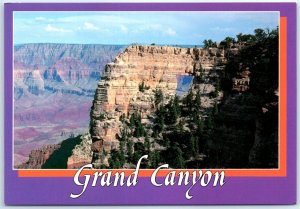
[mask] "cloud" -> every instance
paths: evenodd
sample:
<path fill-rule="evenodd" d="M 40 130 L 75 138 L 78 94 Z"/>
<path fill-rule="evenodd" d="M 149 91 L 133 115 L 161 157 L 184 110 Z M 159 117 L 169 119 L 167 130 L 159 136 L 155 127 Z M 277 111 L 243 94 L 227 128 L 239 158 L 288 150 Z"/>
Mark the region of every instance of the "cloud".
<path fill-rule="evenodd" d="M 72 22 L 72 20 L 67 18 L 46 18 L 42 16 L 37 16 L 39 17 L 35 17 L 34 20 L 35 21 L 39 23 L 51 23 L 49 24 L 58 23 L 68 23 Z"/>
<path fill-rule="evenodd" d="M 136 25 L 139 25 L 135 28 L 137 28 L 137 31 L 161 31 L 162 27 L 162 25 L 161 24 L 157 24 L 153 23 L 154 24 L 148 24 L 148 22 L 143 22 Z"/>
<path fill-rule="evenodd" d="M 64 28 L 55 27 L 49 24 L 48 24 L 46 28 L 45 26 L 45 31 L 50 32 L 63 32 L 61 33 L 69 32 L 73 32 L 71 30 L 63 29 Z"/>
<path fill-rule="evenodd" d="M 166 35 L 171 36 L 176 36 L 176 31 L 174 29 L 170 28 L 168 28 L 165 32 Z"/>
<path fill-rule="evenodd" d="M 84 24 L 83 29 L 85 30 L 96 31 L 100 29 L 97 27 L 92 23 L 88 22 L 84 22 Z"/>
<path fill-rule="evenodd" d="M 203 38 L 205 36 L 202 34 L 197 34 L 196 33 L 192 34 L 193 37 L 198 38 Z"/>
<path fill-rule="evenodd" d="M 35 20 L 38 21 L 43 21 L 41 22 L 48 20 L 46 18 L 39 16 L 41 17 L 36 17 Z"/>
<path fill-rule="evenodd" d="M 211 28 L 212 31 L 219 32 L 227 32 L 234 31 L 234 28 L 230 27 L 220 27 L 219 26 Z"/>
<path fill-rule="evenodd" d="M 127 34 L 128 32 L 128 28 L 126 26 L 122 25 L 121 24 L 120 28 L 123 33 Z"/>

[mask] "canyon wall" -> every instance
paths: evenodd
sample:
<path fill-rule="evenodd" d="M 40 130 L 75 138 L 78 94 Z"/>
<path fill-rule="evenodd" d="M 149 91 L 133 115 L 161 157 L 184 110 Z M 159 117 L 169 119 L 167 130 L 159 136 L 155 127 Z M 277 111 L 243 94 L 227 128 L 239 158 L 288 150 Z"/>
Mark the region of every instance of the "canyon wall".
<path fill-rule="evenodd" d="M 94 93 L 95 86 L 106 63 L 110 62 L 125 46 L 112 45 L 62 44 L 22 44 L 14 46 L 14 98 L 16 99 L 33 94 L 34 95 L 40 95 L 49 92 L 60 92 L 64 94 L 71 94 L 92 96 Z"/>
<path fill-rule="evenodd" d="M 14 101 L 14 164 L 19 165 L 27 161 L 30 153 L 33 149 L 38 149 L 48 144 L 57 144 L 71 136 L 74 136 L 88 132 L 89 114 L 93 96 L 102 71 L 107 63 L 112 61 L 119 52 L 123 50 L 124 46 L 114 45 L 72 44 L 48 44 L 38 43 L 36 44 L 23 44 L 14 46 L 14 67 L 13 71 L 14 79 L 14 93 L 13 97 Z"/>
<path fill-rule="evenodd" d="M 30 152 L 28 161 L 17 166 L 16 168 L 21 169 L 41 169 L 42 167 L 49 158 L 54 152 L 60 148 L 60 146 L 59 144 L 56 144 L 52 145 L 46 145 L 38 149 L 33 150 Z"/>
<path fill-rule="evenodd" d="M 118 134 L 122 125 L 119 119 L 122 114 L 128 115 L 133 112 L 137 111 L 141 112 L 143 120 L 151 113 L 151 110 L 154 106 L 154 93 L 156 89 L 162 90 L 166 100 L 175 95 L 178 82 L 178 76 L 183 76 L 194 75 L 197 71 L 202 70 L 209 71 L 226 62 L 223 49 L 212 48 L 208 49 L 194 48 L 184 48 L 164 46 L 142 46 L 134 45 L 128 47 L 122 53 L 117 56 L 113 62 L 106 65 L 102 76 L 96 91 L 91 111 L 90 132 L 92 139 L 93 162 L 95 167 L 99 167 L 103 164 L 108 165 L 108 160 L 103 153 L 110 153 L 111 150 L 118 148 L 119 142 L 116 138 L 116 134 Z M 141 84 L 144 88 L 141 92 Z"/>

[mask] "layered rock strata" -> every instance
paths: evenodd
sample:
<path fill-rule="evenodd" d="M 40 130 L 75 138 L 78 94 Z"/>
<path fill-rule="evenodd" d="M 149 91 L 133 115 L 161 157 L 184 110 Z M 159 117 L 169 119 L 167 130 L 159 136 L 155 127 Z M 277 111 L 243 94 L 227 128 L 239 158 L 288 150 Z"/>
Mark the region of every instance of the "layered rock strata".
<path fill-rule="evenodd" d="M 95 95 L 91 112 L 90 132 L 92 140 L 93 162 L 94 166 L 98 167 L 104 164 L 108 166 L 108 160 L 106 156 L 113 149 L 118 148 L 119 141 L 116 138 L 122 124 L 118 119 L 122 114 L 126 115 L 134 111 L 138 111 L 142 113 L 143 118 L 150 114 L 154 104 L 154 90 L 161 89 L 166 98 L 175 95 L 177 84 L 177 76 L 187 75 L 191 75 L 200 69 L 210 70 L 226 62 L 224 55 L 224 50 L 215 48 L 208 49 L 194 48 L 184 48 L 164 46 L 142 46 L 134 45 L 127 48 L 115 58 L 114 62 L 107 64 L 103 73 L 101 80 L 98 84 Z M 143 84 L 145 89 L 142 93 L 139 88 Z"/>

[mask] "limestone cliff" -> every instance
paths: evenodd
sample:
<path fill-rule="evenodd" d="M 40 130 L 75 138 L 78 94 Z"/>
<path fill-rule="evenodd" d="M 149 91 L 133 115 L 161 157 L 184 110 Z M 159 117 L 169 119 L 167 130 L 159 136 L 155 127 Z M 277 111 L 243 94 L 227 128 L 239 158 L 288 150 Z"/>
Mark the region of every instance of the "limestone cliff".
<path fill-rule="evenodd" d="M 122 114 L 126 114 L 136 111 L 141 112 L 143 118 L 150 114 L 151 110 L 154 106 L 154 89 L 161 89 L 167 99 L 174 95 L 177 87 L 177 77 L 184 75 L 195 75 L 199 70 L 209 71 L 226 62 L 223 49 L 212 48 L 208 49 L 194 48 L 184 48 L 164 46 L 142 46 L 134 45 L 127 48 L 115 58 L 114 62 L 107 64 L 103 73 L 101 80 L 98 84 L 95 95 L 91 112 L 90 132 L 92 139 L 93 162 L 95 167 L 103 165 L 108 165 L 108 160 L 105 156 L 105 153 L 109 153 L 113 149 L 118 148 L 119 142 L 116 138 L 122 124 L 118 119 Z M 139 85 L 145 86 L 145 90 L 139 92 Z"/>

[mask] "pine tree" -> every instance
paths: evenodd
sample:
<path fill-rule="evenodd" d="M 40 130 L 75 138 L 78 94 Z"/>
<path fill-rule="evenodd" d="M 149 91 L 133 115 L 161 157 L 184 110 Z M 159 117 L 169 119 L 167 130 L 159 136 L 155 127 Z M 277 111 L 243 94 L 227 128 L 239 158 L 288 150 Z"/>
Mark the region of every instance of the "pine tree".
<path fill-rule="evenodd" d="M 123 128 L 121 131 L 121 136 L 119 138 L 120 141 L 126 141 L 127 139 L 128 134 L 126 128 Z"/>
<path fill-rule="evenodd" d="M 124 141 L 120 141 L 120 162 L 122 166 L 124 165 L 126 160 L 125 159 L 125 149 L 124 151 L 125 147 L 125 142 Z"/>
<path fill-rule="evenodd" d="M 191 88 L 187 96 L 186 97 L 186 105 L 190 114 L 192 114 L 192 110 L 194 105 L 193 106 L 194 100 L 193 102 L 194 95 L 192 90 Z"/>
<path fill-rule="evenodd" d="M 178 115 L 179 116 L 180 116 L 180 112 L 179 97 L 176 95 L 175 95 L 173 104 Z"/>
<path fill-rule="evenodd" d="M 155 104 L 156 108 L 157 107 L 159 103 L 160 104 L 163 100 L 163 93 L 161 89 L 156 89 L 155 92 L 154 98 L 155 102 L 154 100 Z"/>
<path fill-rule="evenodd" d="M 133 153 L 133 142 L 129 140 L 128 140 L 127 144 L 127 148 L 128 162 L 131 162 L 132 161 Z"/>
<path fill-rule="evenodd" d="M 184 131 L 184 121 L 182 120 L 180 120 L 177 126 L 177 130 L 181 135 Z"/>
<path fill-rule="evenodd" d="M 199 113 L 200 115 L 201 103 L 201 97 L 199 89 L 196 94 L 195 101 L 195 108 L 197 116 Z"/>
<path fill-rule="evenodd" d="M 145 130 L 143 124 L 140 122 L 139 121 L 136 125 L 135 131 L 134 132 L 134 136 L 137 137 L 141 137 L 145 135 Z"/>
<path fill-rule="evenodd" d="M 201 97 L 200 90 L 198 90 L 196 94 L 195 101 L 195 102 L 197 106 L 201 106 Z"/>
<path fill-rule="evenodd" d="M 197 156 L 199 153 L 199 141 L 198 137 L 194 136 L 192 136 L 193 143 L 195 152 L 194 155 L 195 156 Z"/>
<path fill-rule="evenodd" d="M 129 124 L 132 129 L 135 125 L 136 120 L 136 116 L 135 113 L 132 113 L 130 117 L 129 122 L 131 124 Z"/>
<path fill-rule="evenodd" d="M 141 84 L 139 84 L 139 90 L 140 92 L 144 92 L 145 88 L 145 85 L 143 80 Z"/>
<path fill-rule="evenodd" d="M 145 137 L 145 140 L 144 144 L 145 142 L 145 147 L 147 152 L 150 153 L 151 149 L 150 151 L 150 141 L 148 137 L 148 136 Z"/>
<path fill-rule="evenodd" d="M 124 123 L 126 118 L 125 113 L 124 113 L 120 116 L 119 120 L 123 123 Z"/>
<path fill-rule="evenodd" d="M 153 168 L 159 167 L 158 166 L 160 162 L 161 161 L 159 152 L 158 151 L 154 151 L 152 155 L 152 158 L 150 158 L 151 164 Z"/>
<path fill-rule="evenodd" d="M 134 152 L 132 161 L 133 163 L 137 163 L 141 156 L 142 157 L 145 153 L 145 151 L 144 144 L 140 142 L 138 142 L 134 144 Z"/>
<path fill-rule="evenodd" d="M 172 163 L 171 161 L 170 164 L 171 166 L 175 168 L 184 168 L 184 162 L 183 153 L 181 149 L 179 147 L 177 143 L 175 143 L 171 148 L 171 150 L 170 150 L 173 154 L 172 153 L 173 159 Z"/>
<path fill-rule="evenodd" d="M 200 134 L 202 133 L 204 126 L 203 120 L 200 118 L 197 120 L 197 133 Z"/>
<path fill-rule="evenodd" d="M 156 112 L 156 117 L 157 131 L 160 132 L 163 130 L 165 123 L 165 117 L 166 111 L 164 106 L 161 106 Z"/>
<path fill-rule="evenodd" d="M 109 161 L 110 168 L 122 168 L 125 161 L 125 158 L 123 161 L 123 158 L 120 152 L 119 151 L 114 149 L 114 150 L 111 151 L 110 157 L 108 161 Z"/>
<path fill-rule="evenodd" d="M 186 157 L 189 158 L 193 156 L 195 156 L 196 151 L 195 148 L 195 141 L 193 135 L 188 141 L 188 143 L 186 149 Z"/>
<path fill-rule="evenodd" d="M 215 103 L 213 108 L 212 113 L 213 116 L 217 115 L 219 111 L 218 109 L 218 105 L 219 104 Z"/>
<path fill-rule="evenodd" d="M 172 100 L 171 100 L 168 106 L 168 121 L 166 121 L 170 124 L 172 124 L 176 123 L 179 116 L 179 104 L 176 104 L 176 102 L 179 102 L 174 100 L 176 99 Z"/>

